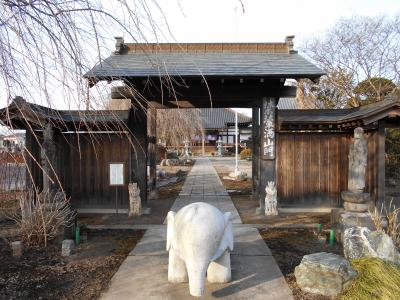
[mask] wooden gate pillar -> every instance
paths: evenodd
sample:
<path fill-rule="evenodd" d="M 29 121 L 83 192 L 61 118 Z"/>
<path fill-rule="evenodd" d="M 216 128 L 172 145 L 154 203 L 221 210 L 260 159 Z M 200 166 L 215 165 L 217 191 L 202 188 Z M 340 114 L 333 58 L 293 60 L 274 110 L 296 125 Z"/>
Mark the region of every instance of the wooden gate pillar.
<path fill-rule="evenodd" d="M 252 193 L 253 199 L 259 199 L 259 191 L 258 187 L 259 183 L 259 168 L 260 164 L 259 155 L 259 149 L 260 145 L 259 140 L 259 107 L 253 107 L 252 110 L 252 144 L 253 142 L 252 149 Z"/>
<path fill-rule="evenodd" d="M 129 176 L 130 182 L 137 182 L 140 189 L 140 196 L 142 201 L 142 205 L 146 207 L 147 201 L 147 139 L 147 114 L 142 107 L 132 107 L 130 114 L 129 121 L 129 128 L 131 136 L 130 141 L 131 144 L 130 149 L 130 172 Z"/>
<path fill-rule="evenodd" d="M 156 119 L 157 113 L 156 108 L 149 108 L 147 117 L 148 131 L 148 156 L 149 178 L 149 199 L 153 199 L 157 198 L 156 177 Z"/>
<path fill-rule="evenodd" d="M 261 120 L 260 121 L 260 146 L 259 151 L 260 163 L 259 186 L 259 199 L 260 205 L 257 209 L 257 213 L 264 214 L 265 208 L 265 198 L 266 194 L 265 189 L 269 181 L 276 183 L 276 147 L 275 145 L 276 141 L 275 137 L 276 123 L 276 107 L 277 101 L 273 98 L 263 98 L 260 113 Z"/>

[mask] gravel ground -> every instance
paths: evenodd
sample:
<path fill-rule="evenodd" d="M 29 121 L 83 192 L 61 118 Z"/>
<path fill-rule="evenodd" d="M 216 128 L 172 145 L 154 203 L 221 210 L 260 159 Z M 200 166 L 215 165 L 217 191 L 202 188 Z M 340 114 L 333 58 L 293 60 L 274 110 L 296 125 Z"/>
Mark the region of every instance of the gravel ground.
<path fill-rule="evenodd" d="M 26 249 L 22 258 L 18 259 L 13 258 L 8 243 L 4 240 L 0 240 L 0 258 L 2 262 L 0 266 L 0 299 L 97 299 L 102 291 L 106 289 L 111 278 L 127 255 L 143 235 L 144 231 L 134 230 L 114 230 L 112 231 L 90 231 L 88 241 L 75 248 L 73 255 L 67 258 L 61 257 L 61 242 L 54 241 L 45 249 Z"/>

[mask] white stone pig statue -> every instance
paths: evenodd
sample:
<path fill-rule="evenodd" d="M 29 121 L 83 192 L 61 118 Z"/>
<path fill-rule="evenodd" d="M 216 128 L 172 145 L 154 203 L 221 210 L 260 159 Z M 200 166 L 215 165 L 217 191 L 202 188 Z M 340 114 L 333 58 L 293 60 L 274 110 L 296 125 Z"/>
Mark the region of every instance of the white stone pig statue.
<path fill-rule="evenodd" d="M 179 210 L 177 213 L 170 211 L 167 217 L 168 224 L 167 229 L 167 251 L 169 251 L 168 281 L 175 283 L 185 282 L 189 281 L 189 289 L 192 296 L 199 297 L 204 294 L 204 283 L 206 274 L 209 282 L 214 283 L 225 283 L 231 281 L 231 275 L 230 252 L 233 251 L 233 235 L 230 211 L 224 214 L 217 208 L 209 204 L 201 202 L 197 202 L 186 206 Z"/>

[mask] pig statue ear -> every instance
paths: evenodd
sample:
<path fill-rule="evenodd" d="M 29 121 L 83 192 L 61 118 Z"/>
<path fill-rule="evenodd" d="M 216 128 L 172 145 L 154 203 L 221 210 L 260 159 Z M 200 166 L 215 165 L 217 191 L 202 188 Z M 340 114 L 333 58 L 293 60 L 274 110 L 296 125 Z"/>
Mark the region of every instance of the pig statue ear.
<path fill-rule="evenodd" d="M 226 212 L 225 214 L 224 212 L 225 224 L 225 229 L 223 237 L 223 240 L 221 244 L 225 244 L 225 249 L 227 248 L 231 251 L 233 251 L 233 238 L 232 223 L 231 221 L 232 217 L 231 212 Z"/>
<path fill-rule="evenodd" d="M 172 211 L 169 211 L 167 215 L 167 237 L 166 250 L 169 251 L 171 247 L 174 237 L 174 225 L 175 217 L 176 213 Z"/>

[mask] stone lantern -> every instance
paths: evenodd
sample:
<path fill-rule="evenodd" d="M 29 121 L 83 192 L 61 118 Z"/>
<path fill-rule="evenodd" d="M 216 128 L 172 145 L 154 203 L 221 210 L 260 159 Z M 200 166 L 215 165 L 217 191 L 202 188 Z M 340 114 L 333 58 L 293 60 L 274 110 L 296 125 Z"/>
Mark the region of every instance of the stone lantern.
<path fill-rule="evenodd" d="M 184 141 L 184 157 L 186 160 L 190 158 L 189 151 L 189 140 L 186 138 Z"/>
<path fill-rule="evenodd" d="M 224 150 L 223 147 L 223 139 L 222 141 L 221 136 L 219 136 L 219 139 L 217 141 L 217 156 L 222 157 L 223 155 Z"/>

